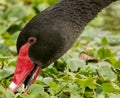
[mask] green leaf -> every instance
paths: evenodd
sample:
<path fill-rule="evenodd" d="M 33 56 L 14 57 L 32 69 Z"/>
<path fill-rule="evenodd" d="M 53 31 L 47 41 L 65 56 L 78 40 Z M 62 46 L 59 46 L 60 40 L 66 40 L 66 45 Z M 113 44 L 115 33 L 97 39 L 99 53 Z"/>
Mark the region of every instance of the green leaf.
<path fill-rule="evenodd" d="M 5 42 L 5 44 L 10 46 L 15 45 L 14 41 L 10 39 L 6 39 Z"/>
<path fill-rule="evenodd" d="M 46 76 L 46 77 L 50 76 L 54 74 L 57 75 L 58 73 L 57 69 L 54 67 L 52 67 L 48 68 L 50 67 L 47 68 L 42 70 L 41 73 L 42 76 Z"/>
<path fill-rule="evenodd" d="M 60 71 L 64 71 L 66 67 L 66 63 L 62 60 L 60 59 L 56 61 L 55 61 L 53 66 L 58 70 Z"/>
<path fill-rule="evenodd" d="M 36 94 L 37 95 L 42 93 L 43 91 L 44 93 L 44 89 L 43 86 L 42 86 L 39 84 L 34 84 L 30 86 L 29 91 L 30 94 Z"/>
<path fill-rule="evenodd" d="M 113 66 L 117 61 L 115 57 L 114 57 L 110 57 L 107 61 L 111 63 Z"/>
<path fill-rule="evenodd" d="M 116 68 L 120 68 L 120 59 L 114 63 L 113 66 Z"/>
<path fill-rule="evenodd" d="M 44 79 L 43 77 L 43 82 L 47 85 L 49 85 L 50 82 L 53 82 L 53 78 L 51 77 L 45 77 Z"/>
<path fill-rule="evenodd" d="M 63 84 L 58 84 L 54 82 L 50 82 L 50 86 L 49 91 L 51 95 L 56 96 L 60 95 L 63 91 L 65 87 L 65 85 Z"/>
<path fill-rule="evenodd" d="M 110 96 L 110 98 L 120 98 L 120 94 L 115 94 L 111 93 Z"/>
<path fill-rule="evenodd" d="M 25 9 L 23 5 L 18 4 L 18 5 L 11 6 L 9 9 L 7 9 L 4 15 L 4 18 L 9 20 L 12 21 L 20 20 L 24 18 L 26 14 L 26 13 Z M 18 14 L 18 12 L 19 12 L 19 13 Z"/>
<path fill-rule="evenodd" d="M 111 83 L 103 83 L 101 86 L 103 91 L 106 92 L 110 93 L 114 92 L 114 88 Z"/>
<path fill-rule="evenodd" d="M 104 46 L 108 45 L 108 42 L 106 37 L 103 37 L 101 40 L 102 46 Z"/>
<path fill-rule="evenodd" d="M 48 7 L 50 6 L 48 5 L 50 4 L 46 3 L 42 2 L 44 3 L 39 4 L 37 8 L 38 8 L 39 11 L 43 11 L 44 10 Z"/>
<path fill-rule="evenodd" d="M 7 90 L 0 85 L 0 98 L 14 98 L 14 94 L 8 90 Z"/>
<path fill-rule="evenodd" d="M 66 62 L 68 66 L 68 68 L 72 71 L 76 71 L 80 68 L 82 68 L 85 64 L 85 62 L 84 62 L 77 57 L 78 58 L 74 58 L 70 59 L 70 57 Z"/>
<path fill-rule="evenodd" d="M 84 98 L 78 94 L 77 95 L 73 94 L 71 94 L 70 98 Z"/>
<path fill-rule="evenodd" d="M 8 57 L 0 57 L 0 62 L 3 62 L 8 60 L 10 58 Z"/>
<path fill-rule="evenodd" d="M 5 79 L 7 77 L 8 77 L 14 73 L 14 68 L 12 67 L 10 68 L 8 68 L 0 69 L 0 80 Z"/>
<path fill-rule="evenodd" d="M 94 66 L 93 68 L 93 64 L 89 64 L 88 66 L 84 66 L 84 67 L 80 69 L 79 74 L 81 74 L 87 76 L 91 75 L 92 76 L 96 74 L 96 71 Z"/>
<path fill-rule="evenodd" d="M 91 91 L 87 90 L 86 90 L 84 95 L 85 97 L 86 98 L 94 98 L 94 94 L 93 91 L 89 90 Z"/>
<path fill-rule="evenodd" d="M 80 86 L 79 88 L 77 84 L 73 84 L 69 83 L 69 91 L 73 94 L 78 94 L 83 91 L 81 89 Z"/>
<path fill-rule="evenodd" d="M 9 54 L 10 50 L 9 52 L 9 47 L 5 44 L 0 44 L 0 54 L 4 55 Z"/>
<path fill-rule="evenodd" d="M 29 94 L 25 95 L 23 93 L 22 97 L 25 98 L 40 98 L 38 97 L 43 98 L 49 98 L 49 95 L 48 94 L 44 92 L 44 90 L 43 86 L 42 86 L 38 84 L 34 84 L 30 86 L 29 90 Z"/>
<path fill-rule="evenodd" d="M 49 98 L 59 98 L 56 96 L 52 96 Z"/>
<path fill-rule="evenodd" d="M 90 76 L 85 79 L 77 79 L 77 84 L 81 86 L 83 88 L 89 87 L 91 89 L 95 89 L 96 87 L 96 86 L 92 77 Z"/>
<path fill-rule="evenodd" d="M 59 1 L 57 0 L 47 0 L 47 2 L 51 5 L 55 4 L 55 3 Z"/>
<path fill-rule="evenodd" d="M 113 54 L 110 49 L 100 48 L 97 53 L 98 57 L 101 59 L 105 59 L 110 57 L 114 55 Z"/>
<path fill-rule="evenodd" d="M 96 65 L 97 67 L 98 65 L 97 70 L 99 75 L 106 80 L 106 79 L 111 81 L 115 81 L 117 79 L 117 75 L 113 72 L 111 66 L 112 68 L 112 65 L 106 62 L 101 62 Z"/>

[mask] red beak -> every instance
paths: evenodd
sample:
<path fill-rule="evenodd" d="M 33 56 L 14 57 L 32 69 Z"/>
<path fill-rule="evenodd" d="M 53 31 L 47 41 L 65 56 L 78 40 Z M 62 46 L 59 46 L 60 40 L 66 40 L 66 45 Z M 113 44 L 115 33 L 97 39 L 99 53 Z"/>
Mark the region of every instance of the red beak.
<path fill-rule="evenodd" d="M 27 86 L 34 82 L 36 79 L 40 71 L 40 67 L 34 67 L 36 66 L 30 59 L 28 55 L 29 48 L 31 44 L 30 43 L 26 43 L 26 44 L 22 46 L 19 52 L 19 55 L 18 56 L 16 69 L 14 75 L 14 77 L 12 82 L 9 86 L 8 89 L 14 92 L 16 92 L 19 87 L 20 87 L 22 83 L 26 81 L 27 78 L 27 82 L 27 83 L 31 83 L 30 84 L 26 84 Z M 27 77 L 29 76 L 29 80 Z M 32 75 L 31 73 L 32 71 Z M 31 82 L 28 82 L 29 81 Z"/>

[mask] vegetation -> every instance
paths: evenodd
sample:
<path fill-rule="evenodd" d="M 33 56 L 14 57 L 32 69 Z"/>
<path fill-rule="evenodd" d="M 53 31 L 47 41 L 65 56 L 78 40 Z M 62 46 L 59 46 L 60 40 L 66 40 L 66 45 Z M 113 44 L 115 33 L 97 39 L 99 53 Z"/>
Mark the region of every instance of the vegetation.
<path fill-rule="evenodd" d="M 0 98 L 120 98 L 120 12 L 119 14 L 120 8 L 120 1 L 113 4 L 106 9 L 101 12 L 98 17 L 93 20 L 85 29 L 82 34 L 72 48 L 62 57 L 57 61 L 52 64 L 47 68 L 43 69 L 36 82 L 30 88 L 28 94 L 22 94 L 23 86 L 19 89 L 18 93 L 14 94 L 7 89 L 8 85 L 11 83 L 16 63 L 17 54 L 16 49 L 16 42 L 18 34 L 27 22 L 38 13 L 57 2 L 57 0 L 0 0 Z"/>

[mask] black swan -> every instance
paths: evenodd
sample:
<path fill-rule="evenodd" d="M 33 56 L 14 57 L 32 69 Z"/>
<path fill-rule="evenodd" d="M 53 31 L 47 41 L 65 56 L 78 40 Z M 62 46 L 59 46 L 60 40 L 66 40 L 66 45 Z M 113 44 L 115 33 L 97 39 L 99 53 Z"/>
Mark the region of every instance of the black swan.
<path fill-rule="evenodd" d="M 82 31 L 84 28 L 100 11 L 111 3 L 118 0 L 60 0 L 58 3 L 48 8 L 33 18 L 23 29 L 20 33 L 17 41 L 17 45 L 18 57 L 16 69 L 14 75 L 13 81 L 8 88 L 10 90 L 14 92 L 16 92 L 23 82 L 24 82 L 26 91 L 30 85 L 34 82 L 41 68 L 44 68 L 62 56 L 73 44 L 79 36 Z"/>

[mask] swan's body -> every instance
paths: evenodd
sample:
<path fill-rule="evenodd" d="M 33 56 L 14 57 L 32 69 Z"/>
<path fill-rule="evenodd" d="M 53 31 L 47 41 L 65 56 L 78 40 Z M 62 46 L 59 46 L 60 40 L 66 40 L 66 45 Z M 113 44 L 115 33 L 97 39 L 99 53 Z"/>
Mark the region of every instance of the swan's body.
<path fill-rule="evenodd" d="M 22 52 L 19 52 L 21 48 L 22 47 L 27 43 L 29 38 L 35 38 L 36 42 L 28 47 L 28 55 L 30 58 L 31 62 L 35 63 L 34 64 L 39 66 L 39 65 L 43 68 L 47 66 L 59 58 L 71 47 L 78 37 L 86 25 L 104 8 L 110 4 L 112 2 L 117 0 L 61 0 L 60 2 L 45 10 L 41 13 L 40 13 L 31 20 L 25 27 L 21 32 L 18 38 L 17 43 L 17 49 L 19 54 Z"/>

